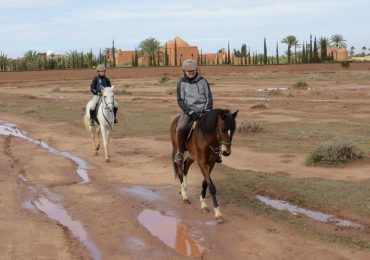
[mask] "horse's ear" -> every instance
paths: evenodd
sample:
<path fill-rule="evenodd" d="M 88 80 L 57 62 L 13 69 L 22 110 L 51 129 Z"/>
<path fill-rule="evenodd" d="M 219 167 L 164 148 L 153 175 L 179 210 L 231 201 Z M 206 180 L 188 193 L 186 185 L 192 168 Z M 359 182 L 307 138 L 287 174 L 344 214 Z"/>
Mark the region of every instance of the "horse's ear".
<path fill-rule="evenodd" d="M 100 90 L 104 92 L 104 88 L 105 89 L 102 85 L 100 89 L 102 89 Z"/>
<path fill-rule="evenodd" d="M 234 119 L 237 117 L 238 111 L 237 109 L 232 115 Z"/>
<path fill-rule="evenodd" d="M 114 89 L 114 85 L 112 85 L 111 87 L 112 91 Z"/>

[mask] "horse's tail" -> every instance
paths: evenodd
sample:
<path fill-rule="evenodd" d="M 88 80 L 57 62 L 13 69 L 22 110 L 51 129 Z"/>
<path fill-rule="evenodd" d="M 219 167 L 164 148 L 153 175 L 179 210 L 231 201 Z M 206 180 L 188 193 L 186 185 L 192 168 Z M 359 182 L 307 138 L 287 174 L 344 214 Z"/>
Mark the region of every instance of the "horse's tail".
<path fill-rule="evenodd" d="M 89 129 L 89 121 L 86 115 L 84 115 L 83 120 L 83 124 L 84 122 L 85 129 L 89 131 L 90 127 Z"/>
<path fill-rule="evenodd" d="M 174 176 L 176 180 L 179 174 L 178 170 L 177 165 L 174 159 L 175 159 L 175 153 L 176 153 L 173 149 L 171 159 L 172 159 L 172 163 L 174 171 Z"/>
<path fill-rule="evenodd" d="M 170 132 L 172 145 L 172 152 L 171 161 L 174 169 L 175 179 L 179 176 L 179 172 L 177 166 L 174 159 L 175 159 L 176 149 L 176 141 L 177 143 L 176 136 L 176 128 L 179 117 L 178 115 L 176 118 L 174 118 L 171 124 Z"/>

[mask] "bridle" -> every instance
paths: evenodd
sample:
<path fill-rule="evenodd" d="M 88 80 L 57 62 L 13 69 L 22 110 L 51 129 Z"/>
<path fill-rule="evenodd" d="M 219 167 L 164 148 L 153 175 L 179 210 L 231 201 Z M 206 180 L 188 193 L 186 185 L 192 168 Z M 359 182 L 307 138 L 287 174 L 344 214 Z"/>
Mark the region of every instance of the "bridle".
<path fill-rule="evenodd" d="M 108 105 L 111 104 L 112 104 L 112 107 L 114 107 L 114 95 L 112 98 L 112 101 L 107 103 L 105 99 L 103 98 L 105 97 L 101 97 L 101 99 L 104 104 L 104 106 L 102 107 L 104 110 L 108 110 L 109 109 Z M 112 128 L 113 130 L 112 125 L 108 120 L 104 112 L 102 113 L 104 118 L 109 125 L 112 131 Z M 110 112 L 112 112 L 111 110 Z"/>
<path fill-rule="evenodd" d="M 221 131 L 220 127 L 217 126 L 217 143 L 216 147 L 214 147 L 210 145 L 209 144 L 209 148 L 213 151 L 212 152 L 216 154 L 220 154 L 221 152 L 221 145 L 231 145 L 231 142 L 226 142 L 221 140 Z"/>

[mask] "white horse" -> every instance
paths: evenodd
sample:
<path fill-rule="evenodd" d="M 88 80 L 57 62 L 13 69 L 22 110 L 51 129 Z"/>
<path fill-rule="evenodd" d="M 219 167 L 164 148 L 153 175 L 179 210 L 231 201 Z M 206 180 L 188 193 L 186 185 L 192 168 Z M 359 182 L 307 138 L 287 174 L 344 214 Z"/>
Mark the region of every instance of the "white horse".
<path fill-rule="evenodd" d="M 86 110 L 84 118 L 84 122 L 86 129 L 88 129 L 91 135 L 92 140 L 95 151 L 95 155 L 98 156 L 98 151 L 100 147 L 100 132 L 102 137 L 105 154 L 105 158 L 106 162 L 110 161 L 109 157 L 108 149 L 110 134 L 113 129 L 114 121 L 114 114 L 113 110 L 114 104 L 114 94 L 113 92 L 114 86 L 101 89 L 101 97 L 97 105 L 98 107 L 97 115 L 96 117 L 99 123 L 98 125 L 95 121 L 94 126 L 89 126 L 90 118 L 90 113 L 91 99 L 86 106 Z"/>

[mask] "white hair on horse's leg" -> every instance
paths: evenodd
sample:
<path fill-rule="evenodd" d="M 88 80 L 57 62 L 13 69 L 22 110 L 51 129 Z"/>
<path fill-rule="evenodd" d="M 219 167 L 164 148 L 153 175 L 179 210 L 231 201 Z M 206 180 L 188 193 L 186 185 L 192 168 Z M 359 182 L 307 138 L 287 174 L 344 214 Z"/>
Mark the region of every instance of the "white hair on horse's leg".
<path fill-rule="evenodd" d="M 181 186 L 181 192 L 183 199 L 184 200 L 188 200 L 189 199 L 186 192 L 186 188 L 184 187 L 184 183 L 182 183 Z"/>
<path fill-rule="evenodd" d="M 185 190 L 187 190 L 187 175 L 184 175 L 183 180 L 183 182 Z"/>
<path fill-rule="evenodd" d="M 216 208 L 214 208 L 215 214 L 215 218 L 222 217 L 222 215 L 220 211 L 220 208 L 218 207 Z"/>
<path fill-rule="evenodd" d="M 201 194 L 200 199 L 201 205 L 201 209 L 208 209 L 208 204 L 207 206 L 206 199 L 201 197 L 203 196 Z"/>

